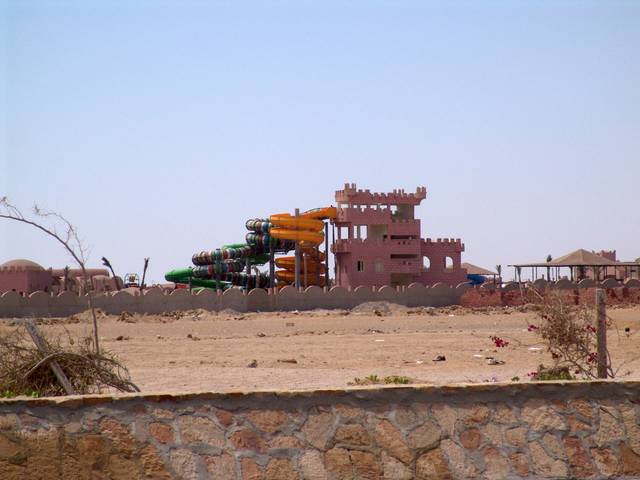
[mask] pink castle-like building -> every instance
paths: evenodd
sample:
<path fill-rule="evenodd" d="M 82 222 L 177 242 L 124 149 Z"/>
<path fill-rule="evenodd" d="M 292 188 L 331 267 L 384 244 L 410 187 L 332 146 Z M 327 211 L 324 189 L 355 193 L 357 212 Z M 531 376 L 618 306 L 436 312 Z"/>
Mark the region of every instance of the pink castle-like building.
<path fill-rule="evenodd" d="M 332 250 L 336 257 L 336 285 L 347 287 L 365 286 L 406 285 L 415 282 L 430 285 L 440 282 L 454 286 L 467 281 L 467 272 L 461 265 L 461 255 L 465 248 L 460 239 L 421 239 L 420 220 L 415 218 L 415 209 L 426 197 L 426 187 L 418 187 L 415 193 L 407 193 L 403 190 L 395 190 L 390 193 L 372 193 L 368 190 L 358 190 L 355 184 L 345 184 L 344 190 L 336 191 L 337 215 L 334 223 L 337 228 L 337 237 L 333 244 Z"/>

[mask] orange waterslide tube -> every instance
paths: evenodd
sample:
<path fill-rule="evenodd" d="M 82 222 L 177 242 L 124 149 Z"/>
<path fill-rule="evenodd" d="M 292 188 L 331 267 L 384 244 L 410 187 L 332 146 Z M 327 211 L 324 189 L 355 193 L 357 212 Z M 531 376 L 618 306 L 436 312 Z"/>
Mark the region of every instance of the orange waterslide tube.
<path fill-rule="evenodd" d="M 317 232 L 323 229 L 324 225 L 323 221 L 311 218 L 307 218 L 302 216 L 297 217 L 287 214 L 270 215 L 269 221 L 274 225 L 272 226 L 278 229 L 297 230 L 305 230 Z"/>
<path fill-rule="evenodd" d="M 280 270 L 276 272 L 276 277 L 279 281 L 283 282 L 292 283 L 295 279 L 295 274 L 293 271 L 285 270 Z M 316 285 L 316 278 L 315 274 L 311 275 L 309 273 L 307 280 L 308 285 Z M 325 282 L 324 275 L 320 275 L 320 282 L 319 286 L 324 286 Z"/>
<path fill-rule="evenodd" d="M 278 268 L 282 268 L 294 272 L 295 270 L 295 257 L 290 256 L 288 257 L 282 257 L 275 260 L 275 263 Z M 319 268 L 322 273 L 324 270 L 324 264 L 322 263 L 318 264 L 315 259 L 307 258 L 307 272 L 315 274 L 315 273 Z M 305 260 L 301 259 L 299 268 L 301 273 L 305 272 L 304 271 L 304 261 Z"/>
<path fill-rule="evenodd" d="M 304 212 L 299 216 L 306 218 L 316 219 L 320 220 L 335 219 L 337 215 L 337 211 L 336 207 L 330 206 L 332 207 L 326 207 L 314 209 Z"/>
<path fill-rule="evenodd" d="M 299 242 L 304 242 L 313 245 L 320 245 L 324 240 L 324 234 L 320 231 L 298 230 L 293 230 L 278 228 L 272 228 L 270 232 L 271 236 L 277 239 L 282 239 L 291 240 Z"/>
<path fill-rule="evenodd" d="M 272 225 L 269 234 L 275 239 L 292 240 L 298 242 L 304 255 L 300 263 L 300 274 L 304 273 L 304 258 L 306 258 L 307 276 L 307 284 L 316 285 L 316 272 L 324 273 L 325 267 L 317 262 L 325 260 L 325 253 L 319 253 L 321 258 L 317 259 L 315 247 L 324 241 L 324 224 L 323 220 L 336 218 L 337 211 L 335 207 L 324 207 L 307 211 L 297 216 L 286 213 L 271 215 L 268 220 Z M 276 259 L 276 266 L 284 269 L 276 272 L 277 279 L 281 282 L 292 283 L 295 278 L 295 257 L 290 256 Z M 321 275 L 320 286 L 325 284 L 324 275 Z"/>

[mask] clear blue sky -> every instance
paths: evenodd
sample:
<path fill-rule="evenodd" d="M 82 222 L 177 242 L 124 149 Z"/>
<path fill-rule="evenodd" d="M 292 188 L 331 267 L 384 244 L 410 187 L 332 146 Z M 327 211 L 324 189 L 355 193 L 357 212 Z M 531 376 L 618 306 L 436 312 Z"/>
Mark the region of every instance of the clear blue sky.
<path fill-rule="evenodd" d="M 615 249 L 624 260 L 640 257 L 640 1 L 502 2 L 298 2 L 41 2 L 0 0 L 0 191 L 26 210 L 35 202 L 72 218 L 90 246 L 93 266 L 106 254 L 119 272 L 141 271 L 142 258 L 151 256 L 150 279 L 160 281 L 165 270 L 188 266 L 193 252 L 243 240 L 245 219 L 332 204 L 334 191 L 347 181 L 378 191 L 426 185 L 429 196 L 419 209 L 424 237 L 462 237 L 466 245 L 465 260 L 487 267 L 521 261 L 540 261 L 578 248 Z M 0 222 L 0 262 L 25 256 L 47 267 L 71 263 L 63 251 L 36 231 Z"/>

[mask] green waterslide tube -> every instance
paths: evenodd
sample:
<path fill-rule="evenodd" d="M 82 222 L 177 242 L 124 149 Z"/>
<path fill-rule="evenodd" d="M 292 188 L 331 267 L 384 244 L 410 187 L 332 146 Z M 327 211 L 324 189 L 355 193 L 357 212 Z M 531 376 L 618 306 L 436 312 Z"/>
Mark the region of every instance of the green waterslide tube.
<path fill-rule="evenodd" d="M 185 269 L 176 269 L 166 273 L 164 278 L 169 282 L 185 284 L 190 284 L 193 286 L 216 289 L 218 288 L 218 283 L 220 289 L 225 290 L 232 286 L 230 282 L 219 282 L 215 280 L 198 278 L 193 276 L 193 272 L 191 268 L 187 268 Z"/>

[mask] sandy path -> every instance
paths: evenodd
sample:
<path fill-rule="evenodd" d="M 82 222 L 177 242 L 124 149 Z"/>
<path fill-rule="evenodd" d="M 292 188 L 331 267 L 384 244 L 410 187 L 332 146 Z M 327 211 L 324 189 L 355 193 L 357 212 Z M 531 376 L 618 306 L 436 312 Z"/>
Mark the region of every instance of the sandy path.
<path fill-rule="evenodd" d="M 455 313 L 411 314 L 401 310 L 381 317 L 370 313 L 345 315 L 339 312 L 235 314 L 190 313 L 179 319 L 161 316 L 135 316 L 132 323 L 117 321 L 116 317 L 105 317 L 100 320 L 103 346 L 118 354 L 130 370 L 133 379 L 143 391 L 169 391 L 283 389 L 343 387 L 355 377 L 397 375 L 407 376 L 420 383 L 508 381 L 517 376 L 522 380 L 541 363 L 549 364 L 550 360 L 543 350 L 528 350 L 541 346 L 536 335 L 527 331 L 526 326 L 536 320 L 534 313 L 474 313 L 462 310 Z M 633 334 L 628 338 L 611 329 L 609 339 L 615 365 L 637 356 L 640 333 L 640 307 L 624 309 L 610 309 L 609 313 L 621 333 L 628 326 Z M 43 331 L 54 333 L 67 329 L 74 334 L 89 334 L 89 324 L 83 319 L 80 323 L 42 326 Z M 625 378 L 640 379 L 640 361 L 636 360 L 624 367 Z M 497 335 L 511 342 L 507 348 L 495 349 L 489 335 Z M 483 356 L 493 356 L 506 362 L 499 366 L 489 366 Z M 10 329 L 9 320 L 0 320 L 0 332 Z M 435 355 L 446 355 L 446 362 L 432 362 Z M 257 361 L 257 368 L 246 367 L 253 360 Z"/>

